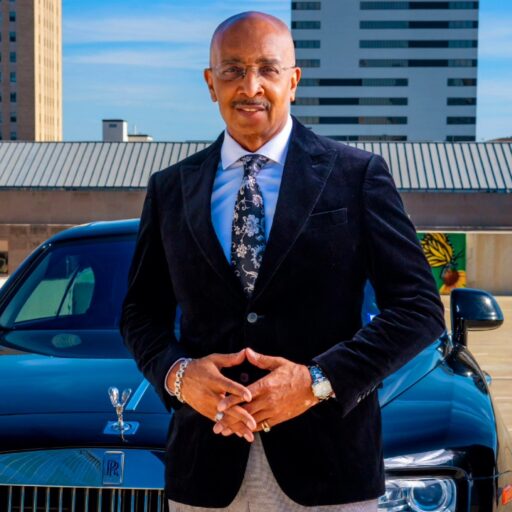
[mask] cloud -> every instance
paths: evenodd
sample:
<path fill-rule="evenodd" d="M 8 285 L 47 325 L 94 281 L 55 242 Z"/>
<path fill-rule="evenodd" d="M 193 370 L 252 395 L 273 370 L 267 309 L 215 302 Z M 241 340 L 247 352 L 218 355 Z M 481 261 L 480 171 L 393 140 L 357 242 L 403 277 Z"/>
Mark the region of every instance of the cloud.
<path fill-rule="evenodd" d="M 494 103 L 498 103 L 502 104 L 505 100 L 508 103 L 512 103 L 512 87 L 511 89 L 512 76 L 506 78 L 480 79 L 478 86 L 478 90 L 479 102 Z"/>
<path fill-rule="evenodd" d="M 512 17 L 505 16 L 499 18 L 491 17 L 483 19 L 480 24 L 479 37 L 479 57 L 487 58 L 512 59 Z"/>
<path fill-rule="evenodd" d="M 66 45 L 101 43 L 209 43 L 211 35 L 219 22 L 231 15 L 240 11 L 240 0 L 228 0 L 214 3 L 206 2 L 204 7 L 194 5 L 194 13 L 192 17 L 190 10 L 192 8 L 185 5 L 177 5 L 171 8 L 157 5 L 151 15 L 139 15 L 135 14 L 120 16 L 118 12 L 100 11 L 95 9 L 94 13 L 81 13 L 74 16 L 63 17 L 63 40 Z M 271 13 L 285 19 L 289 17 L 289 1 L 252 0 L 247 7 Z"/>
<path fill-rule="evenodd" d="M 202 69 L 208 65 L 208 56 L 203 47 L 185 47 L 181 49 L 164 49 L 160 50 L 150 49 L 122 49 L 90 50 L 85 54 L 70 55 L 64 58 L 65 64 L 87 64 L 117 66 L 132 66 L 144 68 L 174 69 L 193 70 Z"/>
<path fill-rule="evenodd" d="M 82 17 L 75 19 L 64 20 L 63 29 L 63 39 L 66 44 L 117 43 L 127 42 L 136 43 L 146 42 L 187 43 L 199 43 L 209 41 L 210 35 L 216 26 L 209 18 L 201 19 L 188 17 L 184 19 L 165 13 L 156 16 L 136 17 L 129 17 L 109 16 L 105 18 L 91 17 Z"/>

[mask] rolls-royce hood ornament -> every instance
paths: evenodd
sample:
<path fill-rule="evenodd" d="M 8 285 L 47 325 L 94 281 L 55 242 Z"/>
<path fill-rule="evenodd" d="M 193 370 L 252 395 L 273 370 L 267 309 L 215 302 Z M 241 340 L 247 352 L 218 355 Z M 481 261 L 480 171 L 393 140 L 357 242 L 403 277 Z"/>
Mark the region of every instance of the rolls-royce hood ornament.
<path fill-rule="evenodd" d="M 124 441 L 124 434 L 131 430 L 133 428 L 130 422 L 124 422 L 123 415 L 124 410 L 132 391 L 130 388 L 124 389 L 121 394 L 121 399 L 119 396 L 119 389 L 115 387 L 109 387 L 108 394 L 113 407 L 114 407 L 117 415 L 117 422 L 109 422 L 105 430 L 105 433 L 118 433 Z"/>

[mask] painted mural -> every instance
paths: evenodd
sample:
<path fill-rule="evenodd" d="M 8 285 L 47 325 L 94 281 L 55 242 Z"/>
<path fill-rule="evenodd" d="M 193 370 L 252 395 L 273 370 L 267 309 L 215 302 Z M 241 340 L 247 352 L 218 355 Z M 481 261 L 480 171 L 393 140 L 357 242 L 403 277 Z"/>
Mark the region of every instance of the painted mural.
<path fill-rule="evenodd" d="M 417 233 L 425 255 L 431 267 L 440 293 L 443 294 L 449 294 L 453 288 L 466 287 L 466 234 L 462 233 L 439 233 Z"/>

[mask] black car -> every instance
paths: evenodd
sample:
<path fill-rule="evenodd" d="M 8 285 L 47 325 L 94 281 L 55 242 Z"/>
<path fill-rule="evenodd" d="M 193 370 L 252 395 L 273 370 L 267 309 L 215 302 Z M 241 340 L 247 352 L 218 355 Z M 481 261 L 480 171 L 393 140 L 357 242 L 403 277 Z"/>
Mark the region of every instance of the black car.
<path fill-rule="evenodd" d="M 80 225 L 55 235 L 35 250 L 0 289 L 0 382 L 2 397 L 0 404 L 0 512 L 166 511 L 163 487 L 165 444 L 171 417 L 139 371 L 123 343 L 118 330 L 121 304 L 125 291 L 139 221 L 131 220 Z M 452 291 L 452 334 L 442 336 L 385 381 L 379 391 L 383 426 L 387 492 L 379 500 L 379 511 L 512 511 L 512 458 L 510 437 L 492 397 L 489 375 L 482 371 L 467 347 L 467 330 L 492 329 L 502 324 L 503 316 L 493 296 L 481 290 L 460 289 Z M 364 322 L 379 313 L 369 293 L 362 316 Z M 176 333 L 179 338 L 179 310 L 176 316 Z"/>

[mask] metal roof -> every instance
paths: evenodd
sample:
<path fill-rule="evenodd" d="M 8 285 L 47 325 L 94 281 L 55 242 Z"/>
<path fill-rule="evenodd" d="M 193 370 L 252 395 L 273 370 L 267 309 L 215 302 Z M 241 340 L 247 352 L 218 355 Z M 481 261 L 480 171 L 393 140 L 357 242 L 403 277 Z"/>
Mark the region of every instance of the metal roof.
<path fill-rule="evenodd" d="M 208 146 L 210 142 L 10 142 L 0 142 L 0 188 L 59 189 L 144 189 L 151 173 L 164 168 Z M 350 143 L 350 145 L 382 155 L 388 163 L 399 191 L 478 192 L 512 192 L 512 142 L 456 143 L 369 142 L 365 143 Z"/>

